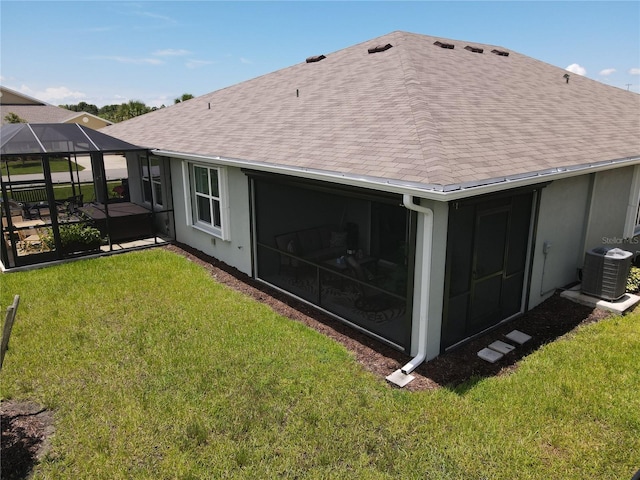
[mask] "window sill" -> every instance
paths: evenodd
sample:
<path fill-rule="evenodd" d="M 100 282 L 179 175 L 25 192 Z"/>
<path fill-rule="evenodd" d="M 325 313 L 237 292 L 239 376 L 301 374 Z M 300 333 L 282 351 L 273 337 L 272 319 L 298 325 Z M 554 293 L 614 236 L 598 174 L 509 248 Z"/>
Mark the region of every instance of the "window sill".
<path fill-rule="evenodd" d="M 191 227 L 196 230 L 200 231 L 216 238 L 220 240 L 226 241 L 229 239 L 225 238 L 224 239 L 223 233 L 219 230 L 214 229 L 212 228 L 208 228 L 204 226 L 196 224 L 192 224 Z"/>

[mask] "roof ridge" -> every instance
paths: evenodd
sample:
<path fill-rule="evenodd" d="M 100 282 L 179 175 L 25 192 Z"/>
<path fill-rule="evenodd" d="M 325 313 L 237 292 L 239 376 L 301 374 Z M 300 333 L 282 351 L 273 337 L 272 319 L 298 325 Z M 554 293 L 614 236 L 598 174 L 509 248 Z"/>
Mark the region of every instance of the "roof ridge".
<path fill-rule="evenodd" d="M 442 140 L 437 122 L 432 116 L 426 96 L 422 94 L 423 86 L 419 79 L 418 73 L 415 67 L 415 63 L 411 61 L 411 49 L 399 48 L 399 56 L 402 69 L 404 85 L 407 92 L 409 107 L 412 113 L 416 136 L 423 152 L 423 161 L 428 172 L 439 171 L 438 180 L 443 177 L 452 178 L 451 164 L 442 145 Z M 408 35 L 415 35 L 405 32 L 397 32 L 403 40 Z"/>

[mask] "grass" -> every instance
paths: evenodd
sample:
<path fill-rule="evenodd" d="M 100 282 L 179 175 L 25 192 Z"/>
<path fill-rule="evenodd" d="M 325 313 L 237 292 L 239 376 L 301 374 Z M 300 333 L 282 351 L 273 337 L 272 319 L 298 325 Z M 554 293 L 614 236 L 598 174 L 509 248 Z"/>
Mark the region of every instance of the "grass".
<path fill-rule="evenodd" d="M 84 183 L 80 184 L 80 190 L 76 187 L 75 194 L 82 194 L 84 202 L 95 200 L 95 189 L 94 185 L 91 181 L 90 183 Z M 54 193 L 56 200 L 64 200 L 73 196 L 73 190 L 71 185 L 59 186 L 54 185 Z M 114 197 L 117 195 L 113 191 L 113 187 L 121 185 L 122 181 L 112 181 L 107 183 L 107 191 L 110 197 Z"/>
<path fill-rule="evenodd" d="M 10 175 L 34 174 L 44 172 L 40 158 L 36 159 L 30 159 L 22 161 L 11 161 L 8 168 Z M 69 161 L 65 158 L 61 158 L 59 159 L 51 159 L 49 163 L 50 164 L 51 172 L 69 172 Z M 7 162 L 1 162 L 0 168 L 3 175 L 7 175 Z M 71 163 L 75 172 L 76 166 L 75 161 Z M 77 165 L 78 170 L 84 170 L 84 167 Z"/>
<path fill-rule="evenodd" d="M 604 320 L 546 346 L 525 359 L 514 374 L 482 380 L 460 394 L 449 388 L 413 393 L 392 388 L 362 369 L 342 346 L 296 322 L 281 317 L 263 305 L 215 282 L 203 269 L 168 251 L 155 249 L 0 276 L 2 305 L 9 305 L 15 293 L 21 294 L 21 302 L 0 385 L 1 398 L 33 399 L 55 410 L 56 432 L 51 453 L 37 466 L 34 478 L 110 479 L 114 478 L 155 479 L 237 478 L 490 479 L 593 479 L 630 478 L 640 466 L 640 401 L 637 392 L 640 381 L 640 312 Z"/>

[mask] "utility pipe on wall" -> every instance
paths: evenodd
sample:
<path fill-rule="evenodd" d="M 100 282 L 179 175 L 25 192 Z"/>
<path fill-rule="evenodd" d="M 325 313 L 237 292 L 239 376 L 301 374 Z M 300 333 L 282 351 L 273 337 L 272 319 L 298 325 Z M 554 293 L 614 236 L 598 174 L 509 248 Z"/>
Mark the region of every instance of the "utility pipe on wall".
<path fill-rule="evenodd" d="M 430 292 L 431 258 L 432 254 L 433 220 L 433 211 L 429 208 L 417 205 L 413 201 L 412 195 L 403 194 L 403 206 L 410 210 L 423 214 L 423 240 L 421 274 L 421 280 L 420 285 L 421 289 L 419 313 L 418 338 L 418 348 L 417 355 L 401 368 L 401 372 L 406 375 L 410 373 L 422 363 L 426 359 L 427 351 L 427 337 L 426 339 L 429 304 Z"/>

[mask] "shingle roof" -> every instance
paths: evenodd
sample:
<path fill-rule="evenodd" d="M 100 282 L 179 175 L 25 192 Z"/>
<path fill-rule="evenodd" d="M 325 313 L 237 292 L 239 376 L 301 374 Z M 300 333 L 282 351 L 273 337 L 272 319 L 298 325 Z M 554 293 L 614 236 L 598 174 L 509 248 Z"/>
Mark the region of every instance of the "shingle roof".
<path fill-rule="evenodd" d="M 8 113 L 13 113 L 28 123 L 76 123 L 81 122 L 81 118 L 89 116 L 102 121 L 105 125 L 113 122 L 101 118 L 87 112 L 76 112 L 52 105 L 6 87 L 0 86 L 0 118 L 2 125 L 7 124 L 5 117 Z"/>
<path fill-rule="evenodd" d="M 572 73 L 567 84 L 564 70 L 501 47 L 400 32 L 393 33 L 335 52 L 316 62 L 304 62 L 107 128 L 103 131 L 126 141 L 156 149 L 315 169 L 351 175 L 363 175 L 424 184 L 447 186 L 544 170 L 640 156 L 640 96 Z M 392 48 L 369 54 L 369 48 L 391 44 Z M 433 44 L 438 41 L 455 47 L 447 48 Z M 500 56 L 492 50 L 508 53 Z"/>
<path fill-rule="evenodd" d="M 30 123 L 63 123 L 71 117 L 78 114 L 56 106 L 44 104 L 46 105 L 4 105 L 0 106 L 0 113 L 2 120 L 2 124 L 6 123 L 4 117 L 9 113 L 14 113 L 23 119 Z"/>

